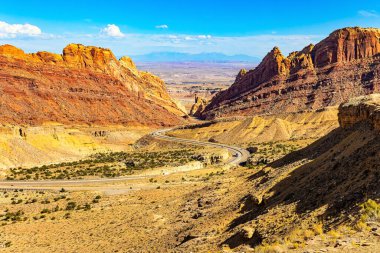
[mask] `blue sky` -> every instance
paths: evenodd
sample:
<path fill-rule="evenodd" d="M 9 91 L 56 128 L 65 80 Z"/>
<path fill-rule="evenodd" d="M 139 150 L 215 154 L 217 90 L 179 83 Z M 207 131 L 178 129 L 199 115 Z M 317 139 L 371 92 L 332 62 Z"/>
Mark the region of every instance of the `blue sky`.
<path fill-rule="evenodd" d="M 2 0 L 0 7 L 0 44 L 13 44 L 29 52 L 45 50 L 59 53 L 65 45 L 72 42 L 111 48 L 117 56 L 142 54 L 165 51 L 192 53 L 217 52 L 228 54 L 244 54 L 261 57 L 274 46 L 279 46 L 285 55 L 310 43 L 316 43 L 335 29 L 348 26 L 380 27 L 380 0 L 344 1 L 325 0 L 313 1 L 248 1 L 205 0 L 151 1 L 146 0 L 122 1 L 111 0 L 105 1 L 53 1 L 49 4 L 44 1 L 12 1 Z"/>

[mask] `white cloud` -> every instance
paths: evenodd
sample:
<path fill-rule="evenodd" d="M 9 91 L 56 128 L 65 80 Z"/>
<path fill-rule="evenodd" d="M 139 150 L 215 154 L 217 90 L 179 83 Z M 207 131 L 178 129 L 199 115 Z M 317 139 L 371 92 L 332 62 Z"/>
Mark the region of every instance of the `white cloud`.
<path fill-rule="evenodd" d="M 0 38 L 15 38 L 19 36 L 28 36 L 32 37 L 33 36 L 37 36 L 42 34 L 42 32 L 40 28 L 34 25 L 28 24 L 10 24 L 3 21 L 0 21 Z"/>
<path fill-rule="evenodd" d="M 185 35 L 184 40 L 189 41 L 193 41 L 197 39 L 193 36 L 186 36 Z"/>
<path fill-rule="evenodd" d="M 210 35 L 198 35 L 197 38 L 200 39 L 210 39 L 213 37 Z"/>
<path fill-rule="evenodd" d="M 379 15 L 376 11 L 372 10 L 362 10 L 358 11 L 358 14 L 364 17 L 379 17 Z"/>
<path fill-rule="evenodd" d="M 122 33 L 119 27 L 114 24 L 108 24 L 105 28 L 101 29 L 101 34 L 105 35 L 109 37 L 121 38 L 126 36 Z"/>
<path fill-rule="evenodd" d="M 103 33 L 97 34 L 64 34 L 48 36 L 45 33 L 40 36 L 33 37 L 33 43 L 23 37 L 12 38 L 12 44 L 21 48 L 28 52 L 34 52 L 43 50 L 60 53 L 65 46 L 70 43 L 80 43 L 86 45 L 91 45 L 109 48 L 113 50 L 114 54 L 118 56 L 128 55 L 147 54 L 153 52 L 163 52 L 167 51 L 174 52 L 192 53 L 192 54 L 208 52 L 212 52 L 223 53 L 228 55 L 243 54 L 260 57 L 265 56 L 274 46 L 278 46 L 285 55 L 297 50 L 301 50 L 310 43 L 316 43 L 325 37 L 321 35 L 294 35 L 288 34 L 284 35 L 276 34 L 267 34 L 248 36 L 222 36 L 200 35 L 178 34 L 163 34 L 153 33 L 149 34 L 139 33 L 127 33 L 117 39 L 113 36 L 108 36 Z M 9 43 L 9 38 L 0 38 L 0 44 L 5 43 Z"/>
<path fill-rule="evenodd" d="M 188 35 L 184 37 L 184 40 L 188 41 L 192 41 L 201 40 L 211 39 L 213 37 L 210 35 L 198 35 L 194 36 Z"/>
<path fill-rule="evenodd" d="M 169 28 L 168 25 L 164 24 L 163 25 L 159 25 L 155 26 L 155 28 L 160 29 L 168 29 Z"/>

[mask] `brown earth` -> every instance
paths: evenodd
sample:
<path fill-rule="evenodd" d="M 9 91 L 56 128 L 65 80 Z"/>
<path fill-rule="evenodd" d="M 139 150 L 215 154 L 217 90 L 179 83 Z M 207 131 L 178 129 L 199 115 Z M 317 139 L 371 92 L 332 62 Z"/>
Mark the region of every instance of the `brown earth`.
<path fill-rule="evenodd" d="M 378 96 L 363 97 L 341 106 L 339 110 L 340 125 L 310 145 L 302 147 L 297 151 L 291 151 L 269 164 L 252 164 L 247 167 L 239 167 L 228 170 L 214 166 L 199 170 L 165 176 L 161 175 L 151 180 L 137 178 L 133 181 L 109 183 L 91 188 L 87 185 L 65 193 L 49 192 L 44 194 L 29 192 L 0 192 L 0 207 L 15 212 L 25 210 L 19 221 L 7 223 L 0 227 L 1 241 L 5 252 L 116 252 L 306 252 L 378 252 L 380 245 L 379 167 L 379 131 L 374 127 L 378 124 L 377 113 L 380 100 Z M 77 210 L 64 210 L 70 201 L 82 207 Z M 272 155 L 270 151 L 256 143 L 260 152 L 268 157 Z M 53 210 L 56 205 L 63 210 L 41 213 L 44 209 Z M 86 211 L 82 206 L 90 201 L 91 209 Z M 97 194 L 101 195 L 100 202 L 91 202 Z M 294 135 L 293 141 L 303 140 L 302 135 Z M 315 120 L 314 125 L 318 129 L 318 124 L 327 125 L 322 121 Z M 12 199 L 17 201 L 22 198 L 23 203 L 11 204 Z M 68 200 L 54 198 L 64 194 Z M 38 200 L 34 203 L 24 203 L 33 198 Z"/>
<path fill-rule="evenodd" d="M 126 57 L 117 60 L 109 49 L 86 46 L 78 44 L 71 44 L 63 49 L 62 55 L 45 52 L 39 52 L 31 54 L 25 54 L 22 50 L 9 45 L 0 46 L 0 80 L 1 100 L 0 121 L 4 124 L 31 125 L 40 125 L 46 122 L 57 122 L 72 125 L 79 124 L 144 126 L 165 126 L 178 124 L 184 122 L 180 116 L 185 114 L 168 95 L 164 82 L 157 77 L 146 72 L 138 71 L 130 58 Z"/>
<path fill-rule="evenodd" d="M 279 49 L 275 47 L 256 68 L 247 72 L 242 70 L 237 77 L 235 82 L 229 89 L 220 92 L 213 98 L 200 117 L 208 119 L 229 116 L 244 115 L 252 115 L 264 113 L 291 112 L 306 110 L 315 110 L 330 106 L 338 105 L 343 102 L 347 102 L 351 98 L 362 95 L 379 92 L 380 88 L 379 76 L 380 70 L 380 30 L 375 28 L 360 28 L 356 27 L 337 30 L 316 45 L 309 45 L 300 51 L 291 53 L 288 57 L 283 56 Z"/>

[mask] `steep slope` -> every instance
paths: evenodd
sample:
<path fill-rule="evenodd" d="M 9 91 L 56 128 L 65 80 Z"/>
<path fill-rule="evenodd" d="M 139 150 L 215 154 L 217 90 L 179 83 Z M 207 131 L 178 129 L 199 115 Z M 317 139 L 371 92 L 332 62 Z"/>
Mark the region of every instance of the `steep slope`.
<path fill-rule="evenodd" d="M 183 238 L 195 237 L 195 240 L 187 240 L 180 246 L 183 251 L 191 250 L 200 251 L 207 249 L 207 245 L 216 245 L 239 252 L 248 252 L 255 248 L 254 252 L 377 252 L 380 244 L 378 230 L 380 226 L 379 204 L 380 198 L 380 135 L 379 131 L 380 113 L 380 95 L 373 95 L 353 100 L 339 107 L 339 118 L 340 126 L 307 147 L 291 153 L 265 166 L 260 165 L 252 167 L 253 171 L 247 175 L 240 173 L 240 184 L 231 183 L 221 199 L 213 193 L 222 187 L 219 185 L 191 195 L 194 200 L 192 208 L 198 203 L 213 203 L 208 206 L 201 206 L 201 211 L 204 215 L 183 232 Z M 204 244 L 196 238 L 208 238 Z M 192 204 L 186 203 L 189 210 Z"/>
<path fill-rule="evenodd" d="M 183 121 L 180 116 L 184 114 L 169 96 L 162 80 L 146 72 L 138 71 L 130 58 L 126 57 L 117 60 L 111 51 L 107 49 L 76 44 L 71 44 L 63 49 L 62 55 L 43 52 L 28 54 L 17 48 L 10 45 L 0 46 L 0 91 L 1 100 L 0 121 L 4 124 L 26 124 L 37 125 L 50 121 L 68 124 L 91 124 L 106 125 L 110 124 L 158 126 L 163 125 L 174 125 Z"/>
<path fill-rule="evenodd" d="M 379 75 L 380 71 L 380 30 L 373 28 L 360 28 L 356 27 L 337 30 L 316 45 L 309 45 L 301 51 L 292 53 L 285 58 L 277 47 L 267 54 L 257 68 L 247 72 L 243 71 L 238 76 L 234 84 L 228 89 L 217 94 L 202 113 L 201 118 L 211 118 L 238 115 L 249 115 L 278 112 L 292 112 L 304 110 L 314 110 L 342 103 L 353 97 L 373 93 L 380 91 Z"/>

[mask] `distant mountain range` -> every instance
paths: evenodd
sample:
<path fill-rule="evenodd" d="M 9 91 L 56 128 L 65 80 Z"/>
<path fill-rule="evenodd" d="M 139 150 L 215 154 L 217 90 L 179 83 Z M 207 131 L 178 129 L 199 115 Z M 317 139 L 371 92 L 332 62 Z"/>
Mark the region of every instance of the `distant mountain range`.
<path fill-rule="evenodd" d="M 154 52 L 149 54 L 141 55 L 136 55 L 132 56 L 135 62 L 249 62 L 256 63 L 260 62 L 260 58 L 241 54 L 237 55 L 227 55 L 220 53 L 205 53 L 193 54 L 174 52 Z"/>

